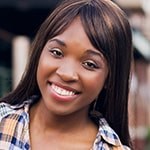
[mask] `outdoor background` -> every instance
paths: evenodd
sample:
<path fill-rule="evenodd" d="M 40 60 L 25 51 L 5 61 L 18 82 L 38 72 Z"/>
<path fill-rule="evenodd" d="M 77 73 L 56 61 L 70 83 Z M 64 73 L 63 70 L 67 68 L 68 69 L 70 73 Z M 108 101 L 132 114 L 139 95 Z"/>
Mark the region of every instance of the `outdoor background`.
<path fill-rule="evenodd" d="M 0 0 L 0 98 L 6 94 L 14 88 L 15 88 L 19 81 L 25 66 L 30 48 L 30 45 L 40 25 L 56 6 L 61 0 Z M 130 23 L 132 27 L 133 40 L 134 54 L 134 60 L 132 68 L 131 85 L 130 89 L 129 102 L 129 120 L 131 137 L 132 137 L 135 150 L 150 150 L 150 85 L 150 0 L 114 0 L 126 13 L 129 19 Z"/>

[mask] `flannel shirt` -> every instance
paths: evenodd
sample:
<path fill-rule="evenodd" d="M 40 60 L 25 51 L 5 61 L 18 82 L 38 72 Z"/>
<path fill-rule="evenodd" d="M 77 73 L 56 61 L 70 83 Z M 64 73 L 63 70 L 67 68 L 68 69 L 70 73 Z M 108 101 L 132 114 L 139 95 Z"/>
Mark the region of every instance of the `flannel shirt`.
<path fill-rule="evenodd" d="M 31 150 L 30 144 L 29 129 L 29 109 L 30 105 L 33 101 L 31 100 L 25 102 L 21 105 L 12 106 L 9 104 L 1 102 L 0 105 L 0 150 Z M 91 150 L 131 150 L 127 146 L 123 146 L 120 141 L 118 136 L 108 124 L 104 118 L 99 119 L 99 128 L 95 141 L 92 146 Z"/>

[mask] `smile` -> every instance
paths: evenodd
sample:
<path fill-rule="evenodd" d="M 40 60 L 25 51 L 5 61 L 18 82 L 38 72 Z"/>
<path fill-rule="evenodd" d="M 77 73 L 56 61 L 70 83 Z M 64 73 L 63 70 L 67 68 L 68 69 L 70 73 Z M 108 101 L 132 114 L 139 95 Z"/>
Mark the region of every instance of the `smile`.
<path fill-rule="evenodd" d="M 54 84 L 52 84 L 51 87 L 56 93 L 62 96 L 73 96 L 77 93 L 76 92 L 67 90 L 57 86 Z"/>

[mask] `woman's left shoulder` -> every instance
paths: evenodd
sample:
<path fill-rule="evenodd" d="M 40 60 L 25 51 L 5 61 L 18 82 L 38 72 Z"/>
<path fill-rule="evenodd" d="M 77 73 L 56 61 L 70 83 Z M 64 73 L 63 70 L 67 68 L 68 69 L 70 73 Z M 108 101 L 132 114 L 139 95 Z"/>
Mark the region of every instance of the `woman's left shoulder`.
<path fill-rule="evenodd" d="M 94 148 L 95 146 L 94 150 L 98 150 L 99 148 L 99 147 L 103 149 L 120 150 L 132 150 L 129 147 L 122 144 L 119 137 L 116 133 L 109 125 L 105 119 L 106 118 L 100 118 L 99 123 L 99 128 L 97 136 L 95 141 Z"/>

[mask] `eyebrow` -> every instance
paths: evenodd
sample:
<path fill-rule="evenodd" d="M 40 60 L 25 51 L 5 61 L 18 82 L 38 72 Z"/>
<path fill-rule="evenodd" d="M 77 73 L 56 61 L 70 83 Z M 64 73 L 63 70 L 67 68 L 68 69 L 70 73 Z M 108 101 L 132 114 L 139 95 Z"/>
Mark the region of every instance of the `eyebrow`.
<path fill-rule="evenodd" d="M 102 53 L 97 50 L 88 49 L 85 53 L 91 55 L 97 55 L 101 58 L 104 59 L 104 57 Z M 63 41 L 56 38 L 49 40 L 49 42 L 55 42 L 64 47 L 67 47 L 66 43 Z"/>
<path fill-rule="evenodd" d="M 89 54 L 90 55 L 97 55 L 101 58 L 104 59 L 104 57 L 102 53 L 97 50 L 96 52 L 96 50 L 88 49 L 85 53 Z"/>
<path fill-rule="evenodd" d="M 64 47 L 68 47 L 67 46 L 65 43 L 64 41 L 63 43 L 63 41 L 56 38 L 49 40 L 49 42 L 55 42 Z"/>

